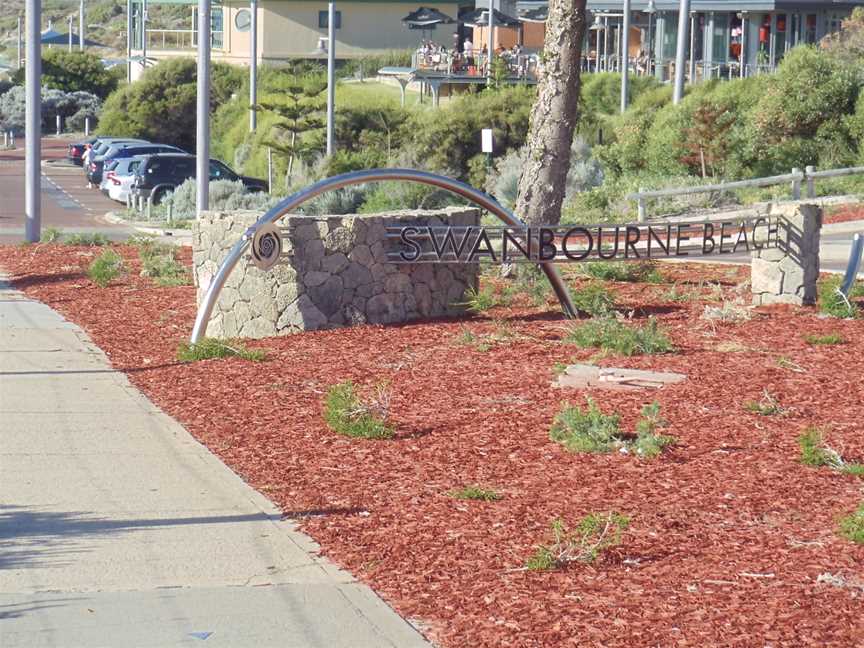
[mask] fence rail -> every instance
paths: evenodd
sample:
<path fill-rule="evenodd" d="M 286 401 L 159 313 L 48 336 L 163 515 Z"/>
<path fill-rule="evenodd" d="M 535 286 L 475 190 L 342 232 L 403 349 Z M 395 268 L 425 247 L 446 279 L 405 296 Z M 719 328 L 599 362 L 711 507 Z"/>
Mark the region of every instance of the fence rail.
<path fill-rule="evenodd" d="M 718 192 L 744 188 L 770 186 L 791 183 L 791 199 L 796 200 L 801 199 L 801 188 L 802 182 L 806 182 L 806 198 L 815 198 L 815 180 L 821 178 L 828 178 L 864 174 L 864 167 L 851 167 L 818 171 L 812 166 L 807 166 L 803 172 L 797 168 L 793 168 L 791 173 L 767 177 L 698 186 L 650 190 L 640 187 L 638 192 L 627 194 L 626 199 L 637 201 L 638 217 L 639 222 L 647 220 L 647 203 L 649 199 L 689 194 Z"/>

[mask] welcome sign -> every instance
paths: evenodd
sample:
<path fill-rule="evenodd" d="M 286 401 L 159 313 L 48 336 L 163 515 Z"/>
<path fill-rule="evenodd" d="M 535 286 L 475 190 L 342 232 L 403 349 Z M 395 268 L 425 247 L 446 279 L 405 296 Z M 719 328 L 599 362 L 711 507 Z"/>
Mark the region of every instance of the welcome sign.
<path fill-rule="evenodd" d="M 764 216 L 756 218 L 720 221 L 550 227 L 423 226 L 413 225 L 387 228 L 387 236 L 391 246 L 388 252 L 388 262 L 395 263 L 474 263 L 481 261 L 504 264 L 523 262 L 535 263 L 668 258 L 695 255 L 730 254 L 743 251 L 749 252 L 780 245 L 782 232 L 779 217 Z"/>

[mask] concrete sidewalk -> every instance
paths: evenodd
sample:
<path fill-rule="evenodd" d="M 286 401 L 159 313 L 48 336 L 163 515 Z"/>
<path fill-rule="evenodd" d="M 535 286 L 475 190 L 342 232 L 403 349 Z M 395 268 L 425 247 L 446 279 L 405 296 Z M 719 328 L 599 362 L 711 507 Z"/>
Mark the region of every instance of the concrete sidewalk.
<path fill-rule="evenodd" d="M 280 512 L 129 384 L 79 329 L 42 304 L 29 300 L 0 281 L 0 646 L 20 646 L 178 646 L 193 645 L 255 647 L 429 647 L 417 631 L 397 615 L 368 588 L 314 554 L 315 544 L 280 517 Z"/>

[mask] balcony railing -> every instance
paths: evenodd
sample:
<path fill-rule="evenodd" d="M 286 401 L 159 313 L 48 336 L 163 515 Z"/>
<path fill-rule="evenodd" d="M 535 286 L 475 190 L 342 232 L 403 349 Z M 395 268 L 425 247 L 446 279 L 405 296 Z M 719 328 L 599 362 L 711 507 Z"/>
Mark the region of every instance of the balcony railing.
<path fill-rule="evenodd" d="M 174 50 L 194 50 L 197 46 L 197 30 L 185 29 L 148 29 L 146 33 L 147 39 L 147 51 Z M 218 50 L 223 49 L 223 31 L 211 31 L 211 48 Z"/>

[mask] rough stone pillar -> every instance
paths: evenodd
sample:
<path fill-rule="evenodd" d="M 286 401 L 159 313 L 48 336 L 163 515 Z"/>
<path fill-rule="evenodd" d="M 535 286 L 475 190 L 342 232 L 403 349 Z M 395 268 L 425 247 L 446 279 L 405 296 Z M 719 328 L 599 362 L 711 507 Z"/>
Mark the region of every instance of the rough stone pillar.
<path fill-rule="evenodd" d="M 800 305 L 810 305 L 816 303 L 817 293 L 816 283 L 819 275 L 819 252 L 822 209 L 814 204 L 790 203 L 771 205 L 768 216 L 772 219 L 778 219 L 776 237 L 777 245 L 752 251 L 751 278 L 753 305 L 761 305 L 780 303 Z M 754 236 L 755 243 L 764 243 L 769 230 L 763 225 Z"/>

